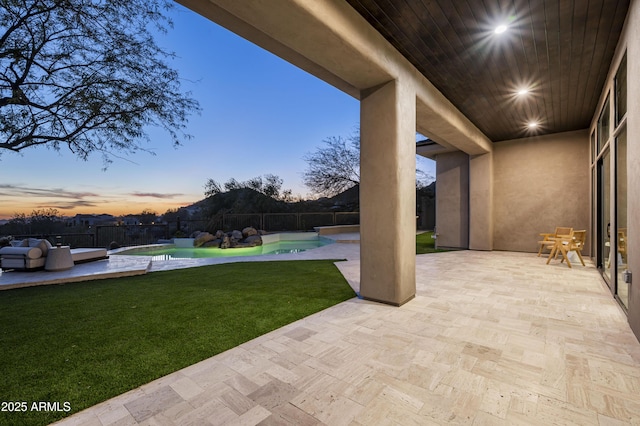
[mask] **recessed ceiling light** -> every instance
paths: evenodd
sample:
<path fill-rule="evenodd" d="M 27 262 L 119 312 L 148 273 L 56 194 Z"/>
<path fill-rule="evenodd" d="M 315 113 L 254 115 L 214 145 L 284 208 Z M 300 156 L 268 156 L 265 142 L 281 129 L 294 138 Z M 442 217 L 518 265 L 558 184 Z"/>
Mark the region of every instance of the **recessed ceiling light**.
<path fill-rule="evenodd" d="M 518 89 L 517 93 L 519 96 L 523 96 L 529 93 L 529 89 L 525 88 L 523 88 L 519 90 Z"/>
<path fill-rule="evenodd" d="M 530 129 L 534 129 L 538 127 L 539 124 L 536 122 L 530 122 L 529 121 L 528 126 Z"/>
<path fill-rule="evenodd" d="M 501 34 L 505 32 L 507 30 L 507 26 L 503 24 L 504 25 L 499 25 L 499 26 L 495 28 L 494 32 L 497 34 Z"/>

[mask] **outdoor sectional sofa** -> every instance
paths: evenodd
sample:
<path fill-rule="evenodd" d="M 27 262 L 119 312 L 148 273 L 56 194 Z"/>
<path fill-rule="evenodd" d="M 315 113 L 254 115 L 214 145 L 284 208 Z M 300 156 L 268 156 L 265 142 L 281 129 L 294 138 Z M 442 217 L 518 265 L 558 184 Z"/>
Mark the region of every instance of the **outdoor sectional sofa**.
<path fill-rule="evenodd" d="M 28 239 L 13 241 L 11 246 L 0 248 L 0 269 L 5 270 L 14 269 L 12 270 L 31 271 L 45 268 L 47 257 L 53 247 L 49 241 L 45 239 L 40 239 L 28 238 Z M 74 264 L 108 258 L 107 249 L 91 248 L 79 248 L 69 250 L 72 262 L 71 267 Z"/>

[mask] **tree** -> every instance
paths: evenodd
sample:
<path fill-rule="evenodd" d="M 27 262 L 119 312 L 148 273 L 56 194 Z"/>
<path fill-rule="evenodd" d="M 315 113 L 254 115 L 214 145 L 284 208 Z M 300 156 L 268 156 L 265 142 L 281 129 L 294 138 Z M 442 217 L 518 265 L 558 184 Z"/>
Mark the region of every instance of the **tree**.
<path fill-rule="evenodd" d="M 64 230 L 65 226 L 64 218 L 60 214 L 58 210 L 54 208 L 47 208 L 43 209 L 35 209 L 28 216 L 23 213 L 16 213 L 6 224 L 1 227 L 1 233 L 6 235 L 37 234 L 50 234 L 60 232 Z"/>
<path fill-rule="evenodd" d="M 48 208 L 44 209 L 36 209 L 31 212 L 29 219 L 29 228 L 31 233 L 50 233 L 59 232 L 64 229 L 64 220 L 57 209 L 53 208 Z"/>
<path fill-rule="evenodd" d="M 338 137 L 330 137 L 323 140 L 324 146 L 317 148 L 315 152 L 308 154 L 303 158 L 307 163 L 307 169 L 303 174 L 304 183 L 314 193 L 328 197 L 334 196 L 358 184 L 360 180 L 360 137 L 358 132 L 346 138 Z M 418 190 L 428 186 L 434 179 L 430 174 L 416 168 L 416 186 Z"/>
<path fill-rule="evenodd" d="M 416 188 L 419 190 L 423 190 L 429 187 L 435 180 L 435 178 L 430 174 L 420 169 L 416 169 Z"/>
<path fill-rule="evenodd" d="M 221 185 L 218 182 L 211 178 L 209 178 L 205 184 L 204 187 L 205 189 L 204 194 L 206 198 L 216 195 L 222 192 L 223 192 Z"/>
<path fill-rule="evenodd" d="M 168 209 L 162 216 L 162 220 L 165 222 L 175 222 L 179 220 L 185 221 L 191 219 L 191 214 L 186 208 L 180 207 L 181 208 Z"/>
<path fill-rule="evenodd" d="M 2 227 L 2 234 L 7 235 L 25 234 L 29 232 L 28 229 L 28 220 L 26 214 L 22 213 L 15 213 L 13 217 Z"/>
<path fill-rule="evenodd" d="M 141 224 L 150 224 L 154 223 L 157 219 L 157 212 L 153 210 L 149 209 L 144 209 L 142 212 L 136 215 L 139 219 Z"/>
<path fill-rule="evenodd" d="M 259 176 L 245 181 L 238 181 L 234 178 L 230 178 L 227 182 L 222 185 L 213 179 L 209 178 L 205 184 L 205 197 L 210 197 L 221 193 L 239 189 L 251 189 L 274 199 L 288 202 L 292 200 L 292 191 L 289 189 L 282 190 L 283 181 L 278 175 L 268 174 L 263 177 Z"/>
<path fill-rule="evenodd" d="M 276 175 L 270 174 L 265 175 L 265 179 L 261 192 L 270 197 L 280 200 L 288 202 L 292 201 L 292 190 L 288 189 L 282 190 L 283 180 Z"/>
<path fill-rule="evenodd" d="M 184 132 L 189 114 L 200 110 L 199 103 L 180 90 L 178 74 L 165 61 L 175 56 L 156 45 L 151 31 L 166 32 L 172 22 L 161 13 L 173 6 L 168 1 L 124 0 L 0 0 L 0 148 L 17 152 L 29 147 L 43 145 L 58 150 L 65 145 L 80 158 L 85 159 L 93 152 L 101 152 L 106 167 L 115 151 L 131 153 L 144 149 L 140 142 L 148 139 L 145 126 L 158 126 L 167 131 L 176 146 L 189 137 Z"/>
<path fill-rule="evenodd" d="M 359 133 L 346 138 L 338 137 L 330 137 L 322 141 L 326 146 L 317 148 L 315 152 L 306 155 L 304 159 L 308 165 L 307 169 L 303 174 L 303 182 L 315 193 L 330 197 L 346 190 L 358 184 L 360 180 L 359 171 L 359 162 L 360 140 Z"/>

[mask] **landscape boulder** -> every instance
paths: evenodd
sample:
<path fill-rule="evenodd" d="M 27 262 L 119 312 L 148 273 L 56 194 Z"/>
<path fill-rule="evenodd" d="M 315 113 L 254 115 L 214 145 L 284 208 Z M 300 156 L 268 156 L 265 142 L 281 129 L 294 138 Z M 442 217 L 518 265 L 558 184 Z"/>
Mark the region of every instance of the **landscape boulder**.
<path fill-rule="evenodd" d="M 231 248 L 232 247 L 231 243 L 231 239 L 229 235 L 225 235 L 220 245 L 220 248 L 223 249 Z"/>
<path fill-rule="evenodd" d="M 220 239 L 216 238 L 216 239 L 209 241 L 203 244 L 202 247 L 209 248 L 220 248 L 221 242 L 222 244 L 222 239 Z"/>
<path fill-rule="evenodd" d="M 206 243 L 215 239 L 215 237 L 211 234 L 207 232 L 202 232 L 198 234 L 197 234 L 194 239 L 194 247 L 200 247 L 204 245 Z"/>
<path fill-rule="evenodd" d="M 252 235 L 245 238 L 244 243 L 251 247 L 257 246 L 261 246 L 263 243 L 261 236 L 256 234 L 257 235 Z"/>
<path fill-rule="evenodd" d="M 242 230 L 242 234 L 244 238 L 247 238 L 251 236 L 258 235 L 258 231 L 255 228 L 251 227 L 247 227 Z"/>
<path fill-rule="evenodd" d="M 241 231 L 235 230 L 226 233 L 221 230 L 216 231 L 214 234 L 207 232 L 196 231 L 191 234 L 191 238 L 194 238 L 193 247 L 220 248 L 224 249 L 231 248 L 250 247 L 261 246 L 263 243 L 261 235 L 266 233 L 261 230 L 259 231 L 252 227 L 246 227 Z"/>

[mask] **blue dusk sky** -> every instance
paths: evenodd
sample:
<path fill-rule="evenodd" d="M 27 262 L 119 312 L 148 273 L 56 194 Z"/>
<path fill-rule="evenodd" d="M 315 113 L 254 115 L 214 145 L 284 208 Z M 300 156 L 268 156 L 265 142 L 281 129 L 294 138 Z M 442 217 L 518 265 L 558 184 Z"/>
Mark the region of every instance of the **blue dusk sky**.
<path fill-rule="evenodd" d="M 104 172 L 101 155 L 97 154 L 83 162 L 63 147 L 60 152 L 42 147 L 24 150 L 20 153 L 2 152 L 0 156 L 0 219 L 8 219 L 19 213 L 29 214 L 34 209 L 55 208 L 63 215 L 72 216 L 78 213 L 107 213 L 116 215 L 140 212 L 147 208 L 162 214 L 168 209 L 189 205 L 204 198 L 204 183 L 211 177 L 222 184 L 231 178 L 242 180 L 273 173 L 284 179 L 283 188 L 292 190 L 294 195 L 307 196 L 309 192 L 302 182 L 302 175 L 307 165 L 303 157 L 322 145 L 323 139 L 333 136 L 347 136 L 356 131 L 359 123 L 359 101 L 178 4 L 170 14 L 175 26 L 168 34 L 157 38 L 157 43 L 178 55 L 173 65 L 180 72 L 183 90 L 189 91 L 200 103 L 203 112 L 190 118 L 187 132 L 194 137 L 177 148 L 173 148 L 169 136 L 158 129 L 149 129 L 150 143 L 144 146 L 156 155 L 141 152 L 133 156 L 113 157 L 113 162 Z M 417 167 L 435 177 L 435 162 L 420 158 Z"/>

